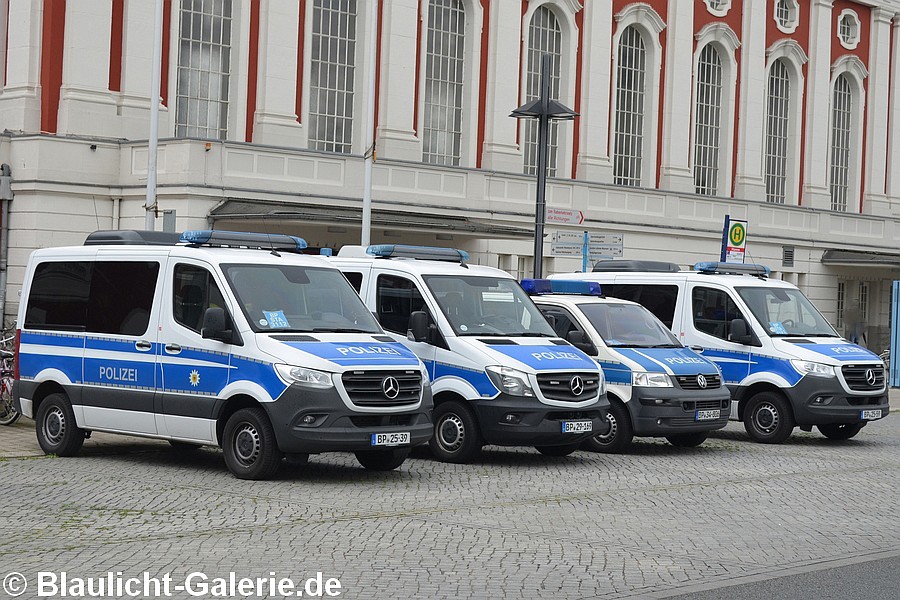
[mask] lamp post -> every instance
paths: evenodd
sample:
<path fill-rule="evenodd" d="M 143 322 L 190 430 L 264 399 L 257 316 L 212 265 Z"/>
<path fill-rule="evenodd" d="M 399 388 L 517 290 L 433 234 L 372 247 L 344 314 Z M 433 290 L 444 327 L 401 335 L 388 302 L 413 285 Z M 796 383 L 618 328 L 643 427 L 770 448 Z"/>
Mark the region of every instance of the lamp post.
<path fill-rule="evenodd" d="M 534 250 L 534 265 L 533 274 L 534 278 L 542 278 L 543 240 L 546 212 L 546 200 L 545 196 L 549 147 L 549 128 L 551 120 L 572 120 L 579 114 L 551 98 L 551 77 L 550 73 L 551 57 L 548 53 L 541 56 L 541 73 L 540 92 L 537 98 L 515 109 L 510 116 L 519 119 L 538 119 L 538 142 L 536 200 Z"/>

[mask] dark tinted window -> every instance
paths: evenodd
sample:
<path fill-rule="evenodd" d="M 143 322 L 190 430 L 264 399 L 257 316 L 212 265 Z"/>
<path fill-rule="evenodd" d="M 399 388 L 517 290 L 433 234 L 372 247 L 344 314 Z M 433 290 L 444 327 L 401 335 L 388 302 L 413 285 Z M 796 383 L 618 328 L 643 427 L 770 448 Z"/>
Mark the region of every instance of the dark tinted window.
<path fill-rule="evenodd" d="M 568 334 L 572 331 L 580 331 L 580 328 L 574 323 L 574 319 L 566 310 L 556 307 L 537 304 L 541 311 L 548 319 L 552 326 L 556 335 L 563 339 L 568 339 Z"/>
<path fill-rule="evenodd" d="M 349 282 L 358 293 L 360 292 L 363 278 L 362 273 L 354 272 L 345 272 L 344 274 Z"/>
<path fill-rule="evenodd" d="M 86 324 L 88 302 L 90 291 L 90 280 L 93 263 L 86 262 L 47 262 L 37 265 L 29 293 L 24 326 L 33 329 L 48 329 L 70 331 L 83 331 Z"/>
<path fill-rule="evenodd" d="M 731 322 L 733 319 L 744 318 L 730 296 L 724 291 L 712 288 L 696 287 L 692 293 L 692 309 L 694 326 L 697 330 L 727 341 L 730 333 Z"/>
<path fill-rule="evenodd" d="M 204 315 L 207 308 L 212 307 L 226 308 L 223 296 L 209 271 L 201 267 L 185 264 L 179 264 L 174 268 L 173 305 L 173 314 L 176 322 L 198 333 L 201 331 Z"/>
<path fill-rule="evenodd" d="M 91 332 L 138 336 L 147 332 L 160 266 L 157 262 L 134 261 L 112 262 L 94 262 L 90 288 L 90 294 L 87 312 L 87 331 Z"/>
<path fill-rule="evenodd" d="M 678 293 L 678 287 L 674 285 L 619 284 L 601 284 L 602 293 L 606 296 L 628 300 L 641 304 L 668 327 L 672 328 Z"/>
<path fill-rule="evenodd" d="M 385 330 L 406 335 L 408 330 L 410 314 L 415 311 L 428 311 L 421 293 L 413 282 L 405 278 L 386 275 L 379 275 L 377 283 L 377 314 L 379 322 Z"/>

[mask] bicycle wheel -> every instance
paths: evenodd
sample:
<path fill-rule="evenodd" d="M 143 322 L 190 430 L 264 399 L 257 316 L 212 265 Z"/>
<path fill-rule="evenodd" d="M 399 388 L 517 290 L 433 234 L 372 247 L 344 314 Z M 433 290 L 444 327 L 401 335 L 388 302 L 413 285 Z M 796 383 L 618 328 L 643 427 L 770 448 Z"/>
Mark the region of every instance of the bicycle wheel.
<path fill-rule="evenodd" d="M 15 408 L 11 387 L 5 379 L 0 385 L 0 425 L 7 426 L 14 424 L 18 420 L 21 415 Z"/>

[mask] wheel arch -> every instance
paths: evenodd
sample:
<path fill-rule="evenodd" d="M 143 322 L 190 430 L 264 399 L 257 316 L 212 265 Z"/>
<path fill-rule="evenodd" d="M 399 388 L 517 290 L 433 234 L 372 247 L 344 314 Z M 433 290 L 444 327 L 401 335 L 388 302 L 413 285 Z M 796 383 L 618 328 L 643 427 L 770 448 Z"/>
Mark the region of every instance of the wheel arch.
<path fill-rule="evenodd" d="M 735 399 L 738 401 L 738 420 L 744 420 L 744 412 L 747 405 L 752 398 L 760 393 L 769 392 L 776 394 L 784 399 L 790 411 L 792 419 L 795 416 L 793 407 L 789 397 L 785 394 L 783 389 L 769 382 L 757 382 L 740 390 Z"/>
<path fill-rule="evenodd" d="M 265 409 L 261 403 L 251 396 L 244 394 L 237 394 L 224 401 L 218 409 L 216 420 L 216 443 L 221 446 L 225 427 L 227 422 L 232 415 L 241 409 L 248 408 L 259 407 Z"/>

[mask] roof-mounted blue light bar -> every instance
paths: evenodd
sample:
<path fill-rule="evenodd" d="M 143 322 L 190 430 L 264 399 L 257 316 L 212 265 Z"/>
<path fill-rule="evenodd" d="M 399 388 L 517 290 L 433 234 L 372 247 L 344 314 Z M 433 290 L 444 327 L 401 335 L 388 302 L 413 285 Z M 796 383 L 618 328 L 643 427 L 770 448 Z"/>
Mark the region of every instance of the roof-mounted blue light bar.
<path fill-rule="evenodd" d="M 579 295 L 594 296 L 602 296 L 600 282 L 573 280 L 523 279 L 521 283 L 522 288 L 530 295 L 555 294 Z"/>
<path fill-rule="evenodd" d="M 415 259 L 464 263 L 469 260 L 469 254 L 462 250 L 452 248 L 390 244 L 368 246 L 366 252 L 370 255 L 381 258 L 411 258 Z"/>
<path fill-rule="evenodd" d="M 299 237 L 282 234 L 272 234 L 249 232 L 239 232 L 216 230 L 192 230 L 181 233 L 180 242 L 195 246 L 217 246 L 251 248 L 255 248 L 267 250 L 300 251 L 307 248 L 307 242 Z"/>
<path fill-rule="evenodd" d="M 698 262 L 692 267 L 695 271 L 708 274 L 732 274 L 751 275 L 763 277 L 770 276 L 771 271 L 767 266 L 756 264 L 724 263 L 723 262 Z"/>

